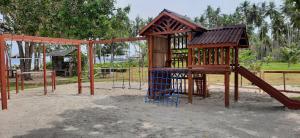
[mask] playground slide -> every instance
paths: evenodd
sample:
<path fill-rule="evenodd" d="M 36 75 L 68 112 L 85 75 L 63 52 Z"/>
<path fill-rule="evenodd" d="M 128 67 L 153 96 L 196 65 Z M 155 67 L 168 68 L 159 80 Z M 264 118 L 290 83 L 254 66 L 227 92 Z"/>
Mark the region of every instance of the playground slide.
<path fill-rule="evenodd" d="M 290 109 L 300 109 L 300 101 L 294 100 L 289 98 L 283 94 L 278 90 L 260 78 L 255 75 L 251 72 L 242 66 L 241 65 L 238 69 L 239 74 L 240 74 L 247 79 L 260 88 L 270 95 L 270 96 L 274 98 L 284 105 L 285 106 Z"/>

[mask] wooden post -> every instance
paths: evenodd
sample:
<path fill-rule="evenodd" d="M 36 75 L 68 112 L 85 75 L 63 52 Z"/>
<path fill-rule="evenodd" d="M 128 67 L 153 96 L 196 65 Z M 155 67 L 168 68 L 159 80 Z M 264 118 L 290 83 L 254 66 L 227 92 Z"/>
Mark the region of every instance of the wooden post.
<path fill-rule="evenodd" d="M 192 60 L 193 56 L 193 50 L 192 48 L 188 48 L 188 70 L 189 68 L 188 75 L 188 102 L 192 104 L 193 99 L 192 95 L 193 97 L 193 91 L 194 87 L 193 85 L 192 70 L 191 72 L 193 61 L 192 63 L 193 59 Z M 187 39 L 190 40 L 188 41 L 192 40 L 192 35 L 191 33 L 186 35 L 188 35 Z"/>
<path fill-rule="evenodd" d="M 188 76 L 188 102 L 191 103 L 192 103 L 192 98 L 193 100 L 192 96 L 193 90 L 193 82 L 192 73 L 190 69 L 193 69 L 191 68 L 192 62 L 192 49 L 190 48 L 188 48 L 188 69 L 189 67 Z"/>
<path fill-rule="evenodd" d="M 283 71 L 283 79 L 284 91 L 286 91 L 286 86 L 285 73 Z"/>
<path fill-rule="evenodd" d="M 90 94 L 93 95 L 94 95 L 94 70 L 93 55 L 93 42 L 91 41 L 89 41 L 89 43 L 88 47 L 89 51 L 88 50 L 89 54 L 89 64 L 90 66 L 89 65 L 90 71 Z"/>
<path fill-rule="evenodd" d="M 6 83 L 7 81 L 5 77 L 6 77 L 6 73 L 5 66 L 6 68 L 5 61 L 5 42 L 2 36 L 0 36 L 0 73 L 1 89 L 1 98 L 2 110 L 6 110 L 7 108 L 7 98 Z"/>
<path fill-rule="evenodd" d="M 54 90 L 56 90 L 56 72 L 54 70 L 53 74 L 54 72 Z"/>
<path fill-rule="evenodd" d="M 224 76 L 224 80 L 225 90 L 225 96 L 224 101 L 225 103 L 225 107 L 229 107 L 229 80 L 230 82 L 229 78 L 229 74 L 227 71 Z"/>
<path fill-rule="evenodd" d="M 10 86 L 9 73 L 9 68 L 8 55 L 6 58 L 6 68 L 7 74 L 6 72 L 7 86 L 7 98 L 10 99 Z M 7 52 L 8 52 L 6 47 L 5 50 Z"/>
<path fill-rule="evenodd" d="M 235 102 L 237 102 L 239 97 L 238 82 L 238 63 L 239 65 L 238 56 L 238 47 L 235 47 L 235 62 L 234 77 L 234 98 Z"/>
<path fill-rule="evenodd" d="M 9 100 L 10 98 L 10 86 L 9 73 L 8 66 L 7 69 L 7 94 Z M 8 62 L 7 63 L 8 65 Z"/>
<path fill-rule="evenodd" d="M 44 88 L 44 95 L 47 95 L 47 80 L 46 75 L 47 77 L 46 68 L 46 48 L 44 44 L 43 47 L 43 74 Z"/>
<path fill-rule="evenodd" d="M 148 37 L 147 35 L 148 41 L 147 40 L 148 48 L 148 63 L 149 61 L 148 65 L 149 63 L 148 68 L 148 84 L 149 84 L 148 88 L 151 89 L 152 89 L 153 86 L 152 81 L 152 73 L 151 73 L 153 65 L 153 36 L 149 35 Z M 151 95 L 150 91 L 148 91 L 148 95 L 150 96 Z M 175 43 L 175 40 L 174 41 Z M 175 49 L 175 46 L 174 47 Z"/>
<path fill-rule="evenodd" d="M 82 83 L 81 80 L 82 82 L 81 75 L 82 77 L 81 72 L 81 48 L 79 44 L 77 47 L 77 68 L 78 82 L 78 94 L 81 94 L 82 92 Z"/>
<path fill-rule="evenodd" d="M 207 97 L 208 97 L 207 87 L 207 83 L 206 74 L 202 74 L 203 76 L 203 88 L 204 98 Z"/>
<path fill-rule="evenodd" d="M 51 80 L 52 92 L 54 92 L 54 71 L 52 71 L 51 74 Z"/>
<path fill-rule="evenodd" d="M 16 82 L 15 85 L 16 89 L 16 93 L 17 95 L 19 91 L 18 88 L 18 84 L 19 86 L 18 81 L 19 74 L 18 74 L 16 70 L 16 76 L 15 74 L 16 78 Z"/>
<path fill-rule="evenodd" d="M 224 101 L 225 103 L 225 107 L 229 107 L 229 89 L 230 85 L 229 87 L 230 79 L 230 72 L 226 72 L 224 75 L 224 81 L 225 89 L 224 87 L 225 91 Z M 230 66 L 230 48 L 228 48 L 230 47 L 226 48 L 226 64 L 229 68 Z"/>
<path fill-rule="evenodd" d="M 21 78 L 21 90 L 24 91 L 24 76 L 21 72 L 21 76 L 20 74 Z"/>

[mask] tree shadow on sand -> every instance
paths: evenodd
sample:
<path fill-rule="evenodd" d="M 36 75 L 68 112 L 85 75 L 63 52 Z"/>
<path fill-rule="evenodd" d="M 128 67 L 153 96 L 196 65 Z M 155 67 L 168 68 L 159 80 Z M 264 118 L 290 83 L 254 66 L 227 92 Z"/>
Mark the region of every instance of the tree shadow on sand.
<path fill-rule="evenodd" d="M 234 131 L 233 135 L 237 135 L 242 137 L 251 136 L 241 130 L 232 129 L 232 127 L 228 127 L 225 125 L 221 126 L 217 124 L 227 123 L 227 121 L 216 121 L 218 118 L 223 117 L 232 121 L 238 122 L 238 119 L 230 113 L 236 113 L 241 118 L 246 117 L 250 124 L 241 124 L 235 123 L 240 127 L 254 126 L 252 127 L 256 129 L 260 129 L 255 122 L 262 122 L 270 119 L 279 123 L 279 125 L 285 115 L 285 111 L 280 107 L 266 99 L 255 99 L 258 101 L 250 102 L 247 100 L 254 100 L 241 98 L 242 103 L 235 103 L 229 110 L 217 104 L 206 104 L 205 100 L 213 100 L 211 99 L 205 99 L 200 103 L 191 105 L 189 104 L 182 104 L 177 108 L 171 108 L 164 106 L 158 106 L 154 104 L 143 104 L 143 96 L 138 96 L 122 95 L 120 96 L 107 96 L 106 98 L 93 101 L 94 105 L 88 108 L 72 110 L 67 110 L 58 116 L 64 120 L 52 122 L 53 127 L 49 128 L 42 128 L 29 131 L 26 135 L 13 136 L 16 138 L 85 138 L 118 137 L 126 137 L 130 138 L 139 137 L 152 137 L 150 138 L 162 137 L 222 137 L 222 133 L 210 131 L 210 128 L 218 128 L 229 132 Z M 188 114 L 194 115 L 193 122 L 196 124 L 200 124 L 207 120 L 207 126 L 204 128 L 191 125 L 189 121 L 190 119 L 184 116 Z M 259 101 L 265 105 L 259 104 L 254 104 Z M 267 125 L 261 124 L 262 127 L 267 127 Z M 274 129 L 278 124 L 274 123 Z M 203 115 L 204 117 L 199 117 L 199 115 Z M 149 124 L 150 121 L 154 124 Z M 274 130 L 271 128 L 270 132 Z"/>
<path fill-rule="evenodd" d="M 88 108 L 76 110 L 67 110 L 58 115 L 64 120 L 62 121 L 52 122 L 53 127 L 49 128 L 42 128 L 30 131 L 24 135 L 14 136 L 14 138 L 79 138 L 85 138 L 118 137 L 126 137 L 130 138 L 135 137 L 166 137 L 167 129 L 159 130 L 155 129 L 147 128 L 143 125 L 143 120 L 138 118 L 134 119 L 128 115 L 126 109 L 121 109 L 113 104 L 119 102 L 125 102 L 124 100 L 129 102 L 138 99 L 142 99 L 142 96 L 126 96 L 124 99 L 124 96 L 118 96 L 114 97 L 108 97 L 108 99 L 95 100 L 94 103 L 96 104 L 95 107 Z"/>

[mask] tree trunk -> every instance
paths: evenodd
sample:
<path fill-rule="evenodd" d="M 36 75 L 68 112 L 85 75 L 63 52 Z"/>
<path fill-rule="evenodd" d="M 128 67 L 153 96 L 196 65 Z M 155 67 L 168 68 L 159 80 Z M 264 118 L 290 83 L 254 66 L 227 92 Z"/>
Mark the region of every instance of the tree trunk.
<path fill-rule="evenodd" d="M 38 53 L 39 49 L 36 47 L 34 47 L 34 71 L 38 71 L 39 69 L 39 64 L 38 66 L 39 61 L 40 60 L 36 58 L 38 58 Z"/>
<path fill-rule="evenodd" d="M 40 66 L 41 56 L 41 52 L 40 47 L 37 52 L 39 53 L 37 55 L 39 56 L 37 57 L 38 59 L 37 62 L 38 60 L 37 65 L 37 70 L 39 71 L 40 70 Z"/>
<path fill-rule="evenodd" d="M 31 68 L 32 58 L 33 51 L 33 47 L 34 43 L 25 42 L 25 57 L 26 59 L 24 61 L 24 72 L 30 72 Z M 25 80 L 32 80 L 31 74 L 25 74 L 24 77 Z"/>
<path fill-rule="evenodd" d="M 19 58 L 24 58 L 25 56 L 24 55 L 23 46 L 22 42 L 18 41 L 17 42 L 19 54 Z M 19 67 L 22 72 L 24 71 L 24 59 L 19 59 L 20 63 Z"/>

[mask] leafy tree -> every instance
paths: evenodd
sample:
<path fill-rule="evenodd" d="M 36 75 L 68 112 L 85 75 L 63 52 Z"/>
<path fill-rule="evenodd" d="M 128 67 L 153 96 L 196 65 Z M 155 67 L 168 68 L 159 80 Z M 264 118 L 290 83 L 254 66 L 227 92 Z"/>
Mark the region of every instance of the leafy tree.
<path fill-rule="evenodd" d="M 291 65 L 291 64 L 295 64 L 299 61 L 300 55 L 300 48 L 294 43 L 290 45 L 285 47 L 281 48 L 281 51 L 285 61 L 288 62 L 288 67 L 292 66 Z"/>

